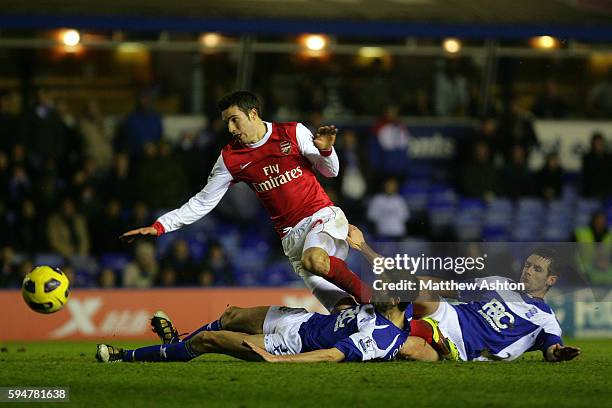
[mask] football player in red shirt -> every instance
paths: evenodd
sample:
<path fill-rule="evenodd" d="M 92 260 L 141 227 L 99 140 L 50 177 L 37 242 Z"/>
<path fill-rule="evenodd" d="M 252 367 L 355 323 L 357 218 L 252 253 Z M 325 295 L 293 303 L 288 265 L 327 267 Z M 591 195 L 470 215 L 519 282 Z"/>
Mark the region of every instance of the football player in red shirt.
<path fill-rule="evenodd" d="M 223 118 L 233 138 L 223 149 L 209 176 L 206 186 L 181 207 L 163 215 L 151 226 L 128 231 L 120 237 L 129 241 L 139 235 L 159 235 L 176 230 L 205 216 L 216 206 L 233 183 L 244 182 L 254 191 L 268 212 L 275 228 L 281 239 L 284 252 L 289 259 L 294 269 L 303 279 L 307 286 L 328 310 L 333 310 L 335 306 L 351 304 L 353 300 L 346 293 L 351 295 L 360 303 L 369 303 L 371 296 L 369 288 L 349 269 L 344 261 L 349 249 L 346 239 L 348 234 L 348 222 L 342 210 L 334 205 L 316 178 L 315 171 L 326 177 L 336 177 L 339 170 L 339 160 L 333 147 L 338 130 L 333 125 L 320 127 L 315 136 L 302 124 L 297 122 L 273 123 L 262 120 L 259 100 L 251 92 L 237 91 L 224 97 L 218 103 Z"/>

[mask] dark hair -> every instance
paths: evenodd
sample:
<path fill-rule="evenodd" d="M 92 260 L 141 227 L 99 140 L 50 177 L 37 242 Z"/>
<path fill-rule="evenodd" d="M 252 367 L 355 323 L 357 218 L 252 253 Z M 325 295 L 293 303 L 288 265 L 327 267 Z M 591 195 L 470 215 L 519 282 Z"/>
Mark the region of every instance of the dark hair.
<path fill-rule="evenodd" d="M 232 106 L 236 106 L 243 112 L 247 115 L 251 109 L 255 109 L 261 117 L 261 104 L 257 96 L 252 93 L 248 91 L 236 91 L 221 98 L 218 102 L 218 107 L 221 112 L 227 109 Z"/>
<path fill-rule="evenodd" d="M 563 270 L 564 261 L 559 251 L 555 249 L 546 247 L 538 247 L 530 254 L 549 260 L 550 262 L 547 272 L 547 276 L 554 275 L 559 276 L 561 268 Z"/>

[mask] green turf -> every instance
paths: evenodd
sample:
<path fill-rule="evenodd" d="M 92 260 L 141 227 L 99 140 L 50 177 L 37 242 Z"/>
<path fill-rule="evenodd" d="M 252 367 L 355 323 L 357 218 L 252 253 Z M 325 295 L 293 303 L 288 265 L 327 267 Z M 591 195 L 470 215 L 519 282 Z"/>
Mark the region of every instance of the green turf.
<path fill-rule="evenodd" d="M 332 364 L 328 363 L 298 365 L 282 364 L 247 363 L 217 355 L 202 357 L 189 363 L 131 363 L 100 364 L 94 361 L 95 344 L 90 343 L 51 342 L 47 343 L 2 344 L 9 351 L 0 353 L 0 386 L 70 386 L 71 405 L 123 407 L 227 406 L 248 407 L 266 406 L 363 407 L 453 407 L 466 408 L 474 406 L 493 407 L 547 407 L 610 406 L 612 399 L 612 340 L 575 340 L 570 343 L 582 346 L 583 354 L 578 360 L 558 364 L 542 363 L 540 353 L 530 353 L 517 362 L 465 363 L 417 363 L 413 362 Z M 39 403 L 18 405 L 43 406 Z M 53 406 L 68 406 L 64 403 Z"/>

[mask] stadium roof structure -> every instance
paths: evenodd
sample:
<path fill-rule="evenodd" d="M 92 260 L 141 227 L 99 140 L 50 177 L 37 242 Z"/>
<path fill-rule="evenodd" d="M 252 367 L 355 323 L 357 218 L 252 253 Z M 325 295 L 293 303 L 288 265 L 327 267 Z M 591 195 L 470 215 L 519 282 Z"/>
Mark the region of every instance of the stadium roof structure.
<path fill-rule="evenodd" d="M 53 28 L 63 26 L 83 28 L 138 30 L 216 31 L 231 33 L 274 33 L 319 32 L 353 35 L 387 35 L 444 36 L 516 38 L 546 33 L 563 37 L 580 38 L 606 41 L 612 39 L 612 1 L 607 0 L 416 0 L 183 0 L 170 2 L 163 0 L 87 0 L 71 1 L 53 0 L 41 1 L 3 0 L 0 15 L 0 28 Z"/>

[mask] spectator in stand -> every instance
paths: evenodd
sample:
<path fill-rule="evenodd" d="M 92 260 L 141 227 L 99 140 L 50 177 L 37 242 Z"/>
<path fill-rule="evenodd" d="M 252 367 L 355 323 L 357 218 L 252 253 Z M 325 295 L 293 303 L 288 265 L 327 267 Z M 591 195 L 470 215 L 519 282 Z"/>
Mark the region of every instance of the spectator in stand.
<path fill-rule="evenodd" d="M 458 148 L 457 157 L 458 163 L 463 164 L 469 162 L 473 157 L 474 148 L 477 142 L 482 142 L 486 143 L 490 150 L 493 162 L 496 163 L 499 158 L 500 161 L 503 154 L 500 147 L 500 137 L 498 132 L 496 119 L 491 117 L 485 117 L 472 133 L 470 133 L 468 137 L 459 140 L 460 143 Z"/>
<path fill-rule="evenodd" d="M 136 288 L 147 288 L 152 287 L 159 273 L 159 266 L 155 256 L 155 248 L 153 244 L 146 242 L 139 242 L 135 248 L 135 259 L 126 266 L 123 276 L 123 284 L 125 287 Z"/>
<path fill-rule="evenodd" d="M 0 191 L 8 191 L 8 185 L 10 177 L 9 174 L 9 162 L 8 155 L 4 151 L 0 150 Z"/>
<path fill-rule="evenodd" d="M 501 179 L 503 188 L 505 195 L 513 199 L 523 196 L 531 195 L 533 191 L 532 175 L 527 166 L 525 149 L 520 145 L 512 146 L 511 161 L 505 165 L 501 173 Z"/>
<path fill-rule="evenodd" d="M 20 132 L 20 127 L 19 118 L 15 111 L 14 95 L 6 90 L 4 89 L 0 89 L 0 151 L 9 152 L 13 145 L 17 143 Z"/>
<path fill-rule="evenodd" d="M 109 268 L 104 268 L 101 272 L 98 278 L 98 285 L 103 288 L 114 288 L 118 286 L 117 281 L 117 276 L 113 269 Z"/>
<path fill-rule="evenodd" d="M 106 125 L 98 104 L 96 100 L 90 100 L 87 104 L 84 114 L 79 120 L 80 133 L 83 139 L 83 150 L 84 158 L 94 160 L 98 169 L 105 173 L 109 171 L 113 163 L 113 156 L 112 143 L 113 135 L 110 128 Z"/>
<path fill-rule="evenodd" d="M 160 274 L 156 280 L 155 285 L 159 287 L 175 287 L 178 283 L 178 278 L 176 270 L 169 267 L 162 267 Z"/>
<path fill-rule="evenodd" d="M 11 246 L 7 246 L 0 249 L 0 288 L 16 288 L 21 286 L 23 279 L 20 272 L 19 264 L 14 250 Z"/>
<path fill-rule="evenodd" d="M 492 197 L 496 194 L 499 187 L 499 179 L 497 170 L 492 163 L 489 146 L 484 141 L 479 141 L 474 145 L 473 161 L 464 166 L 461 175 L 461 189 L 465 195 L 472 197 L 476 197 L 488 199 Z"/>
<path fill-rule="evenodd" d="M 437 116 L 465 116 L 469 103 L 469 95 L 467 83 L 467 79 L 460 73 L 456 61 L 448 60 L 438 60 L 436 64 L 437 71 L 435 77 L 435 111 Z"/>
<path fill-rule="evenodd" d="M 559 92 L 558 83 L 553 79 L 548 79 L 545 84 L 544 92 L 539 97 L 534 104 L 533 109 L 534 115 L 538 118 L 551 118 L 558 119 L 567 117 L 568 111 L 568 106 L 566 102 Z"/>
<path fill-rule="evenodd" d="M 506 156 L 505 160 L 511 160 L 512 145 L 520 145 L 526 150 L 528 159 L 532 148 L 538 146 L 538 142 L 533 125 L 533 115 L 522 107 L 518 98 L 515 98 L 507 107 L 504 114 L 502 114 L 498 121 L 498 126 L 500 141 L 500 147 Z"/>
<path fill-rule="evenodd" d="M 198 274 L 198 284 L 201 286 L 208 287 L 213 286 L 215 282 L 215 278 L 213 273 L 209 270 L 205 269 Z"/>
<path fill-rule="evenodd" d="M 13 167 L 8 182 L 8 195 L 9 203 L 13 205 L 17 205 L 29 196 L 32 196 L 33 190 L 32 182 L 24 167 L 18 164 L 17 166 Z"/>
<path fill-rule="evenodd" d="M 601 118 L 606 118 L 608 119 L 612 117 L 612 68 L 610 68 L 606 77 L 596 84 L 593 87 L 590 91 L 588 98 L 588 106 L 590 114 L 594 117 Z"/>
<path fill-rule="evenodd" d="M 560 156 L 555 152 L 550 154 L 546 157 L 546 161 L 544 165 L 536 175 L 535 181 L 537 186 L 536 190 L 545 200 L 553 200 L 557 199 L 561 196 L 563 185 L 563 171 L 560 164 Z"/>
<path fill-rule="evenodd" d="M 119 198 L 124 205 L 131 205 L 136 194 L 136 184 L 131 169 L 129 156 L 125 153 L 117 153 L 113 158 L 112 168 L 110 172 L 102 181 L 102 186 L 101 194 L 105 199 L 109 199 L 113 197 Z"/>
<path fill-rule="evenodd" d="M 12 241 L 16 249 L 20 252 L 25 252 L 31 255 L 46 249 L 46 241 L 44 235 L 41 234 L 40 227 L 43 221 L 38 214 L 34 201 L 29 198 L 21 202 L 20 210 L 17 215 L 13 230 L 13 237 Z"/>
<path fill-rule="evenodd" d="M 69 198 L 64 198 L 61 204 L 61 208 L 50 216 L 47 222 L 47 236 L 51 250 L 57 252 L 65 258 L 69 258 L 73 256 L 77 256 L 88 255 L 90 248 L 90 239 L 88 227 L 85 217 L 77 211 L 73 200 Z"/>
<path fill-rule="evenodd" d="M 400 241 L 406 234 L 406 224 L 410 216 L 409 210 L 406 202 L 403 197 L 398 194 L 399 188 L 399 182 L 394 178 L 389 178 L 384 183 L 383 192 L 375 195 L 368 206 L 367 215 L 368 219 L 375 224 L 376 233 L 380 241 Z"/>
<path fill-rule="evenodd" d="M 346 129 L 339 141 L 338 154 L 342 159 L 341 163 L 340 178 L 341 205 L 347 213 L 356 218 L 362 218 L 363 207 L 362 203 L 368 187 L 369 183 L 368 179 L 371 174 L 367 153 L 363 150 L 363 146 L 359 143 L 357 135 L 354 130 Z"/>
<path fill-rule="evenodd" d="M 98 190 L 103 180 L 97 168 L 96 160 L 91 159 L 86 159 L 74 174 L 71 188 L 72 192 L 78 199 L 77 204 L 87 219 L 93 219 L 101 215 L 103 202 L 98 195 Z"/>
<path fill-rule="evenodd" d="M 178 202 L 184 201 L 188 196 L 188 183 L 186 174 L 184 169 L 176 156 L 172 154 L 170 145 L 163 141 L 155 145 L 147 143 L 144 148 L 144 156 L 139 164 L 138 171 L 138 185 L 140 192 L 138 196 L 155 209 L 172 208 Z M 160 173 L 159 169 L 164 169 Z M 163 194 L 158 193 L 163 190 Z"/>
<path fill-rule="evenodd" d="M 117 138 L 115 142 L 115 151 L 128 151 L 131 156 L 140 156 L 146 143 L 151 143 L 155 144 L 160 141 L 163 135 L 163 127 L 162 116 L 153 108 L 153 96 L 151 92 L 142 92 L 138 97 L 135 109 L 126 117 L 123 123 L 119 126 Z"/>
<path fill-rule="evenodd" d="M 13 244 L 13 240 L 14 232 L 13 228 L 15 223 L 14 214 L 8 210 L 4 201 L 3 202 L 0 196 L 0 231 L 3 231 L 5 233 L 0 234 L 0 248 L 3 248 L 5 246 L 9 246 Z"/>
<path fill-rule="evenodd" d="M 592 197 L 603 198 L 609 196 L 612 192 L 612 185 L 609 179 L 612 169 L 612 155 L 608 152 L 605 138 L 601 132 L 594 132 L 591 138 L 590 150 L 587 154 L 583 156 L 582 165 L 582 194 L 586 197 Z"/>
<path fill-rule="evenodd" d="M 606 214 L 602 211 L 595 211 L 592 215 L 589 225 L 584 227 L 578 227 L 575 231 L 575 241 L 579 243 L 599 243 L 612 244 L 612 233 L 608 228 L 607 219 Z"/>
<path fill-rule="evenodd" d="M 612 242 L 612 233 L 608 227 L 606 214 L 602 211 L 596 211 L 591 215 L 591 220 L 588 226 L 580 227 L 575 230 L 574 236 L 574 240 L 579 243 L 578 248 L 580 252 L 580 260 L 589 277 L 592 284 L 597 285 L 610 285 L 612 282 L 612 266 L 610 262 L 611 258 Z"/>
<path fill-rule="evenodd" d="M 32 155 L 37 167 L 41 167 L 43 159 L 52 159 L 58 162 L 65 154 L 69 141 L 69 136 L 66 128 L 60 116 L 53 105 L 53 101 L 49 93 L 44 89 L 39 89 L 36 93 L 36 100 L 35 104 L 30 111 L 26 114 L 24 130 L 28 150 Z"/>
<path fill-rule="evenodd" d="M 138 201 L 132 206 L 131 216 L 128 225 L 131 228 L 141 225 L 145 225 L 144 223 L 148 221 L 150 217 L 150 211 L 146 204 L 142 201 Z"/>
<path fill-rule="evenodd" d="M 217 285 L 232 286 L 236 283 L 232 271 L 232 266 L 228 258 L 222 245 L 216 242 L 211 242 L 209 245 L 208 253 L 204 263 L 204 266 L 200 275 L 200 282 L 202 283 L 210 281 L 210 277 L 202 276 L 210 272 L 214 277 L 213 281 Z"/>
<path fill-rule="evenodd" d="M 198 266 L 192 257 L 190 251 L 187 241 L 183 239 L 180 239 L 174 242 L 171 253 L 162 259 L 161 263 L 162 267 L 162 275 L 165 270 L 170 270 L 174 272 L 176 283 L 183 286 L 196 285 L 198 280 L 197 274 Z"/>
<path fill-rule="evenodd" d="M 100 254 L 107 252 L 119 252 L 123 250 L 120 240 L 117 238 L 121 235 L 124 223 L 121 217 L 121 205 L 118 199 L 111 199 L 107 203 L 101 216 L 91 220 L 93 236 L 92 237 L 94 252 Z"/>
<path fill-rule="evenodd" d="M 383 118 L 379 120 L 373 131 L 369 151 L 373 169 L 377 172 L 380 179 L 385 179 L 389 177 L 397 177 L 402 178 L 407 176 L 409 171 L 409 145 L 410 133 L 399 117 L 399 112 L 397 106 L 389 105 Z"/>

